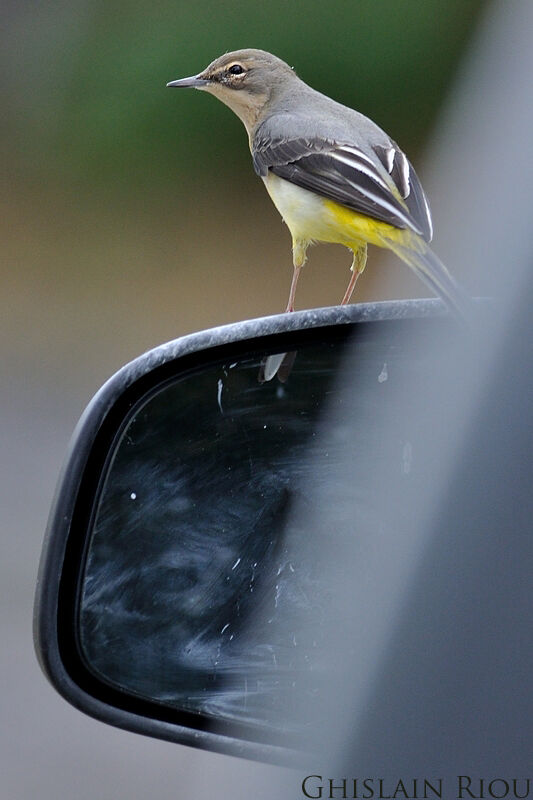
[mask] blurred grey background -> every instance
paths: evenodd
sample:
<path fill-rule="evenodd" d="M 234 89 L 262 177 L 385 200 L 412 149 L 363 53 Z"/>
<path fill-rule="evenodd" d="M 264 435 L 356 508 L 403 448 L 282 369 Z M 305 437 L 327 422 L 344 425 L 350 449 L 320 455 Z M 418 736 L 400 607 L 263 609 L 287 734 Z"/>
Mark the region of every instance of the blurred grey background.
<path fill-rule="evenodd" d="M 271 50 L 289 62 L 314 87 L 371 116 L 405 148 L 428 187 L 437 229 L 436 249 L 471 292 L 486 293 L 480 262 L 465 256 L 466 213 L 477 219 L 475 205 L 456 207 L 462 196 L 474 199 L 473 183 L 492 166 L 489 152 L 479 150 L 477 163 L 458 141 L 468 126 L 484 123 L 475 102 L 477 95 L 516 98 L 520 84 L 503 85 L 493 64 L 504 64 L 524 29 L 517 8 L 527 9 L 527 2 L 493 4 L 479 0 L 372 0 L 253 4 L 127 3 L 70 1 L 51 4 L 4 3 L 2 37 L 3 108 L 0 145 L 3 157 L 1 326 L 3 344 L 0 419 L 2 433 L 1 500 L 2 730 L 0 748 L 2 792 L 6 798 L 133 798 L 274 796 L 282 774 L 276 769 L 151 740 L 107 727 L 80 714 L 56 695 L 40 672 L 32 648 L 31 617 L 35 576 L 46 519 L 60 465 L 76 420 L 100 384 L 121 365 L 148 348 L 185 333 L 226 322 L 278 312 L 284 308 L 292 271 L 289 235 L 252 170 L 244 130 L 228 109 L 201 93 L 171 93 L 164 89 L 166 81 L 196 72 L 223 51 L 250 46 Z M 313 250 L 299 285 L 298 308 L 338 303 L 348 279 L 349 255 L 343 248 L 321 246 Z M 373 251 L 355 300 L 427 294 L 402 265 Z M 498 39 L 507 18 L 514 20 L 510 40 Z M 495 87 L 466 80 L 471 75 L 488 75 Z M 448 160 L 455 151 L 461 168 Z"/>

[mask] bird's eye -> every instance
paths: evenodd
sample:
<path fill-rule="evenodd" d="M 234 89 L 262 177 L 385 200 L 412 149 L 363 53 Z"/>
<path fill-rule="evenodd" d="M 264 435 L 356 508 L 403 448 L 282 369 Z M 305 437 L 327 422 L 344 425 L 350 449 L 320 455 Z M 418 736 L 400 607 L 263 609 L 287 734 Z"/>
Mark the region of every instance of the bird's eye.
<path fill-rule="evenodd" d="M 228 73 L 233 75 L 237 75 L 241 74 L 245 72 L 244 68 L 239 64 L 234 64 L 228 69 Z"/>

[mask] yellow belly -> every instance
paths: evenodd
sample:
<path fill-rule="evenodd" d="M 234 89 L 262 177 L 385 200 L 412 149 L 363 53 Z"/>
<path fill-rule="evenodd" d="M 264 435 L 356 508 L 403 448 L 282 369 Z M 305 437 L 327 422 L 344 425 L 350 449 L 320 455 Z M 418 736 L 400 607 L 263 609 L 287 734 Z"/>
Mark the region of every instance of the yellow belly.
<path fill-rule="evenodd" d="M 366 243 L 384 246 L 382 236 L 395 240 L 401 240 L 406 232 L 390 225 L 354 211 L 344 206 L 291 183 L 269 172 L 263 180 L 269 195 L 289 228 L 294 242 L 310 243 L 314 241 L 318 241 L 342 244 L 355 250 Z"/>

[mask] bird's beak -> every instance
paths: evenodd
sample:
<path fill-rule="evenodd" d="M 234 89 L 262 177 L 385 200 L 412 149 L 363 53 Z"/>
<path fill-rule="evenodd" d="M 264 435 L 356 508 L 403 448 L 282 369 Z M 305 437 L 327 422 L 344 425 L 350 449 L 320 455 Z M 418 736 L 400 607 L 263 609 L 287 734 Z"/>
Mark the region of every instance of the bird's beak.
<path fill-rule="evenodd" d="M 201 88 L 209 84 L 209 81 L 203 78 L 201 74 L 189 77 L 172 81 L 166 84 L 166 87 L 191 88 Z"/>

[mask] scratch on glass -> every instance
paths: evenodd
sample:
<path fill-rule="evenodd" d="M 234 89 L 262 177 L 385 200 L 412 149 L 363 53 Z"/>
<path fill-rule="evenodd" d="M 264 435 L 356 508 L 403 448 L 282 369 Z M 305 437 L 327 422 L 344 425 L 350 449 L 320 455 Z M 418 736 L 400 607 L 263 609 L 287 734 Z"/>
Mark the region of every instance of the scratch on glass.
<path fill-rule="evenodd" d="M 223 410 L 221 400 L 223 387 L 223 383 L 222 379 L 219 379 L 218 382 L 217 387 L 218 385 L 217 394 L 217 400 L 220 411 L 223 415 Z"/>

